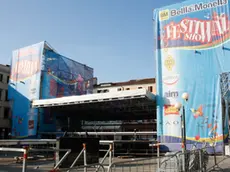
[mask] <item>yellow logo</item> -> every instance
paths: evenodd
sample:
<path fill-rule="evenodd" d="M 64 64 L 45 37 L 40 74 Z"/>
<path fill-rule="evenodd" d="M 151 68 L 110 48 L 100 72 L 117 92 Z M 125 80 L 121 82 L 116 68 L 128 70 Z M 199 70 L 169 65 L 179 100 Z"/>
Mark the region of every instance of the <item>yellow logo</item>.
<path fill-rule="evenodd" d="M 164 105 L 164 114 L 167 115 L 179 115 L 179 113 L 178 109 L 176 109 L 174 105 Z"/>
<path fill-rule="evenodd" d="M 159 13 L 160 21 L 167 20 L 169 19 L 169 10 L 163 10 L 165 11 L 160 11 Z"/>
<path fill-rule="evenodd" d="M 165 67 L 170 71 L 172 71 L 172 70 L 175 65 L 175 61 L 170 54 L 166 59 L 164 63 Z"/>

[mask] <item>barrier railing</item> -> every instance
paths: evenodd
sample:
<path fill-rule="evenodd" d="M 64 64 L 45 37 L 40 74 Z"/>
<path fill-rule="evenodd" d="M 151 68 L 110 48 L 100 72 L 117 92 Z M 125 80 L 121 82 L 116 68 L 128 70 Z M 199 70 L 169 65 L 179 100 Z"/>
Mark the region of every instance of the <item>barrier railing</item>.
<path fill-rule="evenodd" d="M 22 152 L 23 154 L 23 159 L 22 172 L 26 172 L 26 167 L 27 163 L 26 165 L 27 158 L 28 148 L 26 147 L 24 148 L 0 148 L 0 151 L 11 152 Z"/>
<path fill-rule="evenodd" d="M 26 147 L 22 148 L 0 148 L 0 151 L 9 152 L 21 152 L 23 153 L 22 160 L 23 158 L 22 167 L 22 172 L 26 172 L 27 170 L 27 164 L 28 156 L 29 152 L 44 152 L 42 151 L 49 152 L 55 152 L 66 151 L 65 155 L 63 156 L 59 162 L 55 165 L 54 169 L 57 169 L 60 165 L 67 157 L 70 154 L 71 150 L 69 149 L 58 149 L 60 150 L 54 149 L 30 149 L 29 147 Z"/>
<path fill-rule="evenodd" d="M 163 156 L 159 156 L 160 154 L 156 157 L 147 158 L 143 159 L 134 159 L 126 161 L 112 163 L 108 168 L 108 172 L 113 172 L 120 171 L 131 172 L 135 171 L 142 172 L 152 171 L 163 172 L 185 172 L 202 171 L 207 171 L 207 167 L 208 161 L 209 156 L 206 150 L 208 148 L 204 148 L 191 150 L 187 150 L 187 151 L 183 153 L 179 151 L 177 152 L 169 152 L 167 153 Z M 152 145 L 158 147 L 163 144 L 155 144 L 157 145 Z"/>
<path fill-rule="evenodd" d="M 73 161 L 68 169 L 61 169 L 61 171 L 65 170 L 69 172 L 76 170 L 84 170 L 85 172 L 90 169 L 98 172 L 107 170 L 108 172 L 113 171 L 123 171 L 127 172 L 132 171 L 145 172 L 149 171 L 168 172 L 178 172 L 203 171 L 207 171 L 212 169 L 217 170 L 215 169 L 222 170 L 218 165 L 224 158 L 220 156 L 216 156 L 215 146 L 204 147 L 200 148 L 195 147 L 191 150 L 184 151 L 186 153 L 178 152 L 173 152 L 167 153 L 163 156 L 161 156 L 160 147 L 162 145 L 164 145 L 164 143 L 151 144 L 150 146 L 156 148 L 157 152 L 157 157 L 143 158 L 137 158 L 126 160 L 123 159 L 118 161 L 117 158 L 113 163 L 113 156 L 114 150 L 113 148 L 114 142 L 105 142 L 102 144 L 109 144 L 109 147 L 104 156 L 97 164 L 87 164 L 87 160 L 86 155 L 87 147 L 84 143 L 82 149 Z M 65 155 L 59 160 L 55 163 L 54 167 L 50 166 L 53 170 L 51 171 L 57 171 L 62 163 L 67 158 L 71 151 L 72 150 L 66 149 L 49 148 L 47 149 L 38 149 L 26 147 L 20 148 L 5 148 L 0 148 L 0 151 L 9 152 L 17 152 L 22 153 L 22 172 L 26 172 L 28 163 L 28 159 L 29 153 L 38 152 L 53 152 L 57 154 L 61 151 L 66 151 Z M 75 166 L 81 155 L 83 156 L 84 164 L 85 165 Z M 107 164 L 104 163 L 107 157 L 109 160 Z M 213 153 L 212 155 L 208 154 L 211 150 Z"/>

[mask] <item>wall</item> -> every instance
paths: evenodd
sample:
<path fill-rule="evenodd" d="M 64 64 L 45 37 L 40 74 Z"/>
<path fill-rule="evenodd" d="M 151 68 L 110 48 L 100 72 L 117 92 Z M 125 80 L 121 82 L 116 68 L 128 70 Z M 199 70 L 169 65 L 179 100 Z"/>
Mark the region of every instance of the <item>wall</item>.
<path fill-rule="evenodd" d="M 10 120 L 11 116 L 10 115 L 10 108 L 9 103 L 7 100 L 8 96 L 7 94 L 8 88 L 8 84 L 10 72 L 10 67 L 5 65 L 1 65 L 0 63 L 0 76 L 1 74 L 0 81 L 0 138 L 7 138 L 10 127 L 11 129 Z"/>

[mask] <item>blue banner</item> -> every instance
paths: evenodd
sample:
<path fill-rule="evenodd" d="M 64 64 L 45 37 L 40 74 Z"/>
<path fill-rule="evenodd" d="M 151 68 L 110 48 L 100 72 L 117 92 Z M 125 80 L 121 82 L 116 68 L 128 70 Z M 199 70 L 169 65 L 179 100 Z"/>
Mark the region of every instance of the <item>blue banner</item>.
<path fill-rule="evenodd" d="M 185 108 L 187 143 L 219 142 L 221 145 L 228 134 L 228 126 L 226 123 L 228 117 L 227 112 L 222 112 L 220 81 L 220 75 L 221 73 L 230 71 L 230 44 L 229 40 L 230 34 L 229 4 L 228 0 L 191 0 L 154 10 L 155 32 L 155 43 L 157 67 L 157 71 L 156 78 L 158 99 L 157 100 L 157 127 L 159 141 L 167 143 L 176 143 L 181 142 L 181 125 L 180 112 L 174 107 L 175 103 L 179 102 L 183 104 Z M 189 93 L 189 98 L 188 102 L 183 101 L 181 97 L 184 92 Z"/>
<path fill-rule="evenodd" d="M 32 136 L 36 135 L 37 129 L 38 109 L 31 109 L 30 104 L 31 100 L 35 99 L 39 99 L 40 89 L 40 83 L 41 69 L 42 57 L 44 42 L 43 42 L 23 48 L 13 51 L 13 55 L 11 65 L 11 72 L 9 85 L 8 89 L 8 97 L 11 103 L 12 107 L 12 133 L 11 133 L 13 137 L 25 137 Z"/>

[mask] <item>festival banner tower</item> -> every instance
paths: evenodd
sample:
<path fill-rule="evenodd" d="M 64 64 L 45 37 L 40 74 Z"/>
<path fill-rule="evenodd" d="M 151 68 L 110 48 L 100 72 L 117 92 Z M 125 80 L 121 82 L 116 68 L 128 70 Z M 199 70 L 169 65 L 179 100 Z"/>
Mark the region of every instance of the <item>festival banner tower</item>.
<path fill-rule="evenodd" d="M 17 138 L 37 138 L 39 132 L 50 131 L 48 132 L 56 131 L 56 116 L 65 114 L 53 114 L 46 110 L 40 110 L 31 108 L 31 101 L 37 99 L 43 99 L 60 97 L 65 96 L 89 94 L 92 93 L 93 87 L 93 69 L 85 65 L 72 60 L 59 54 L 46 42 L 42 42 L 13 51 L 10 80 L 8 90 L 8 97 L 10 101 L 12 110 L 12 137 Z"/>
<path fill-rule="evenodd" d="M 155 44 L 155 53 L 157 69 L 156 75 L 157 91 L 157 128 L 159 142 L 168 143 L 170 149 L 181 149 L 180 144 L 171 144 L 181 142 L 181 124 L 180 113 L 174 106 L 178 102 L 182 103 L 185 108 L 185 120 L 186 126 L 187 144 L 202 143 L 211 143 L 215 142 L 219 151 L 223 151 L 224 140 L 228 138 L 228 112 L 226 107 L 224 108 L 222 103 L 224 99 L 221 93 L 220 75 L 225 72 L 230 72 L 230 15 L 229 0 L 191 0 L 154 10 L 153 18 L 154 22 Z M 188 102 L 183 102 L 181 95 L 185 92 L 189 93 L 189 98 Z"/>

